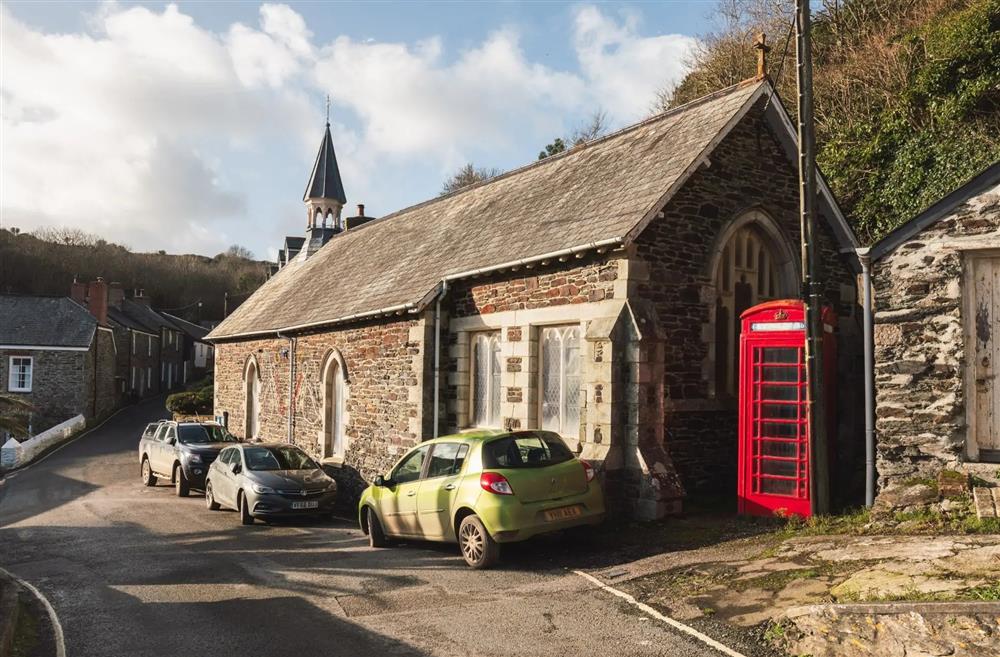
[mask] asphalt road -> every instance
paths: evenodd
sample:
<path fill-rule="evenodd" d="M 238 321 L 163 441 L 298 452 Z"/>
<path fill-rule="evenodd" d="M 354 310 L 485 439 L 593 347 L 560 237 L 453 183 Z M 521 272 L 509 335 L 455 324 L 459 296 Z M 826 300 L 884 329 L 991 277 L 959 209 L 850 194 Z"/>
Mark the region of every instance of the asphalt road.
<path fill-rule="evenodd" d="M 579 555 L 570 540 L 553 539 L 530 542 L 506 551 L 501 568 L 480 573 L 466 568 L 453 545 L 409 544 L 378 550 L 369 549 L 362 533 L 350 523 L 338 521 L 242 527 L 235 512 L 207 512 L 200 495 L 180 500 L 166 484 L 149 489 L 140 484 L 136 449 L 139 433 L 146 422 L 164 415 L 159 399 L 123 411 L 101 427 L 26 470 L 12 475 L 0 488 L 0 565 L 37 586 L 52 603 L 61 620 L 70 657 L 184 655 L 214 656 L 325 655 L 360 657 L 370 655 L 566 655 L 707 657 L 718 653 L 666 627 L 566 570 L 594 555 Z"/>

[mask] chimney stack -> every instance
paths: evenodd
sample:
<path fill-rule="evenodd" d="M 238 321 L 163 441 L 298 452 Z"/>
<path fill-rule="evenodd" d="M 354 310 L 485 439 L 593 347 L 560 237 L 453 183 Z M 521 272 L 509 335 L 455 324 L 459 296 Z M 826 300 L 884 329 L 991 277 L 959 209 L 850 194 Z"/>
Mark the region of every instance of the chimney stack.
<path fill-rule="evenodd" d="M 81 305 L 87 308 L 87 285 L 78 281 L 77 277 L 74 277 L 71 288 L 71 299 Z"/>
<path fill-rule="evenodd" d="M 376 218 L 365 215 L 365 204 L 357 204 L 357 215 L 352 217 L 347 217 L 344 221 L 344 229 L 347 230 L 355 228 L 368 222 Z"/>
<path fill-rule="evenodd" d="M 113 282 L 109 284 L 108 297 L 108 305 L 120 309 L 125 295 L 124 290 L 121 283 L 117 282 Z"/>
<path fill-rule="evenodd" d="M 102 277 L 98 277 L 95 281 L 91 282 L 88 287 L 88 297 L 87 306 L 89 310 L 101 326 L 107 326 L 108 296 L 108 286 Z"/>

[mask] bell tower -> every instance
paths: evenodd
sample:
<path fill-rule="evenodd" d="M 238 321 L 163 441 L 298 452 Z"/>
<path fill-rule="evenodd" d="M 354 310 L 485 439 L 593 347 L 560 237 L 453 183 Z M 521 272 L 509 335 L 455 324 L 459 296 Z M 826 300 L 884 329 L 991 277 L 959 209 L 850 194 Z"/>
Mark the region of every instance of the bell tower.
<path fill-rule="evenodd" d="M 329 98 L 327 104 L 327 119 L 324 133 L 303 199 L 307 209 L 307 243 L 305 247 L 307 256 L 323 245 L 335 234 L 343 229 L 341 213 L 346 201 L 346 197 L 333 146 L 329 120 Z"/>

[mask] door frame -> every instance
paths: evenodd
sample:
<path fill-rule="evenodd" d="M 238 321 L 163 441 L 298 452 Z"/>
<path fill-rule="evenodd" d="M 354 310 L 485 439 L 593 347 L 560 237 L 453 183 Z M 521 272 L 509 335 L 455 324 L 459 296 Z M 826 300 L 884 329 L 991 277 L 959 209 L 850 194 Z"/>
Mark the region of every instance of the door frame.
<path fill-rule="evenodd" d="M 965 445 L 965 456 L 968 461 L 979 462 L 980 458 L 977 436 L 975 368 L 975 342 L 976 338 L 974 329 L 976 312 L 975 305 L 975 261 L 993 258 L 1000 260 L 1000 249 L 970 249 L 961 251 L 962 261 L 962 287 L 961 316 L 963 328 L 964 349 L 963 388 L 965 395 L 966 430 Z"/>

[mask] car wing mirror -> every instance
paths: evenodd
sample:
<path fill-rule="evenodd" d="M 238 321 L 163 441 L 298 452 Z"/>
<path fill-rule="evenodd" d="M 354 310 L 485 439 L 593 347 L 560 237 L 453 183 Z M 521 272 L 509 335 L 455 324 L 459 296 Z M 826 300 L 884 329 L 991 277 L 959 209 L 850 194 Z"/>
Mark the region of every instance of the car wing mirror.
<path fill-rule="evenodd" d="M 390 477 L 386 477 L 382 475 L 377 475 L 373 481 L 373 484 L 378 487 L 386 487 L 390 488 L 395 485 L 393 481 Z"/>
<path fill-rule="evenodd" d="M 242 468 L 240 463 L 236 462 L 230 464 L 231 473 L 235 474 L 239 474 L 240 473 Z"/>

